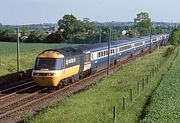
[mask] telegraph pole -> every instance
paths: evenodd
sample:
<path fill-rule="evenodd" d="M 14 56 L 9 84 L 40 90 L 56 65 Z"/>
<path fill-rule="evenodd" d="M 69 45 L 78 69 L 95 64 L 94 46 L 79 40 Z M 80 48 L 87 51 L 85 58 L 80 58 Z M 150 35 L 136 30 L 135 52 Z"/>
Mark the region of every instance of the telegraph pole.
<path fill-rule="evenodd" d="M 108 58 L 107 71 L 107 78 L 109 76 L 110 70 L 110 52 L 111 38 L 111 29 L 109 29 L 109 34 L 108 47 Z"/>
<path fill-rule="evenodd" d="M 151 43 L 152 37 L 152 27 L 150 27 L 150 44 L 149 51 L 150 49 L 149 53 L 151 53 L 152 47 L 152 41 Z"/>
<path fill-rule="evenodd" d="M 17 71 L 19 74 L 20 70 L 20 55 L 19 52 L 20 54 L 19 45 L 19 26 L 17 29 Z"/>

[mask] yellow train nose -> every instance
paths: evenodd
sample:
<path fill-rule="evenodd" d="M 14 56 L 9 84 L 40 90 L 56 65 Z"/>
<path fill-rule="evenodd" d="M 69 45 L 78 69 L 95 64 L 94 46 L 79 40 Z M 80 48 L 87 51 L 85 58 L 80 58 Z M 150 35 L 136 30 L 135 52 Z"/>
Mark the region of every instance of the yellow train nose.
<path fill-rule="evenodd" d="M 35 77 L 34 75 L 33 80 L 34 80 L 36 85 L 41 86 L 48 87 L 52 87 L 53 85 L 53 87 L 57 86 L 60 80 L 60 78 L 58 77 L 50 77 L 52 76 L 46 77 L 39 77 L 41 76 Z"/>

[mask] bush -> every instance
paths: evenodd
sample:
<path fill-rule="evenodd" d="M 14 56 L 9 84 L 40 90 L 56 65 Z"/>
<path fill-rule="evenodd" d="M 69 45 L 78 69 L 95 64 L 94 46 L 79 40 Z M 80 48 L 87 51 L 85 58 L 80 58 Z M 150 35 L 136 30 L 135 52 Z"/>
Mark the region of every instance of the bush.
<path fill-rule="evenodd" d="M 167 49 L 163 56 L 166 57 L 171 56 L 169 55 L 173 54 L 175 48 L 174 47 L 171 47 L 167 48 Z"/>

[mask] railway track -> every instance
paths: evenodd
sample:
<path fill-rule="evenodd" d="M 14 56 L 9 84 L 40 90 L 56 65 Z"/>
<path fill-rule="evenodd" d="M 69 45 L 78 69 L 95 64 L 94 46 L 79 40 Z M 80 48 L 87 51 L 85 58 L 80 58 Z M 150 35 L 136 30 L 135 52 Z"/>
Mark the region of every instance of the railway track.
<path fill-rule="evenodd" d="M 29 94 L 23 94 L 19 96 L 17 95 L 14 97 L 10 99 L 11 100 L 7 102 L 9 103 L 3 103 L 0 107 L 0 117 L 2 118 L 12 113 L 17 109 L 20 107 L 22 107 L 28 103 L 32 101 L 40 98 L 44 96 L 44 95 L 48 95 L 46 94 L 49 93 L 44 91 L 48 88 L 43 88 L 45 89 L 35 91 Z M 5 101 L 7 101 L 6 99 Z"/>
<path fill-rule="evenodd" d="M 18 91 L 19 88 L 27 86 L 29 84 L 33 84 L 35 83 L 31 80 L 33 79 L 27 79 L 29 80 L 25 80 L 23 81 L 17 82 L 11 85 L 4 87 L 3 85 L 0 89 L 0 93 L 4 93 L 10 91 L 14 91 L 16 88 Z"/>
<path fill-rule="evenodd" d="M 1 105 L 1 101 L 0 104 L 0 119 L 4 120 L 3 119 L 13 116 L 14 114 L 21 113 L 25 110 L 27 110 L 31 108 L 36 105 L 44 103 L 49 103 L 47 104 L 46 104 L 48 107 L 50 101 L 47 101 L 57 97 L 58 101 L 61 100 L 62 100 L 66 97 L 85 88 L 86 87 L 95 83 L 97 82 L 93 80 L 97 79 L 95 78 L 101 78 L 106 76 L 107 69 L 104 69 L 92 75 L 77 82 L 73 83 L 58 90 L 57 91 L 49 92 L 47 88 L 41 89 L 42 90 L 37 90 L 33 92 L 25 93 L 25 89 L 27 92 L 28 89 L 32 90 L 31 86 L 27 87 L 27 91 L 24 87 L 24 91 L 23 89 L 0 97 L 0 101 L 4 100 L 2 102 L 9 102 L 7 103 L 2 103 L 2 105 Z M 144 52 L 136 55 L 136 56 L 127 59 L 111 67 L 111 73 L 120 69 L 124 64 L 129 63 L 149 52 L 148 50 Z M 6 89 L 6 91 L 9 91 L 9 89 Z M 4 90 L 0 92 L 5 92 L 5 90 Z M 19 98 L 19 92 L 21 96 Z M 7 100 L 10 99 L 10 101 Z"/>

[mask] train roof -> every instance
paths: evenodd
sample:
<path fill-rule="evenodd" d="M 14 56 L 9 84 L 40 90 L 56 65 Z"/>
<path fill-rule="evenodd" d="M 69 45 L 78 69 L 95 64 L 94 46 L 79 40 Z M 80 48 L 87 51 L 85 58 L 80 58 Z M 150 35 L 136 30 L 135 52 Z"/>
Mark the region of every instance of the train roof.
<path fill-rule="evenodd" d="M 103 43 L 91 44 L 77 46 L 78 49 L 82 50 L 82 52 L 86 52 L 89 51 L 94 52 L 100 50 L 109 48 L 108 47 L 108 43 L 106 42 Z M 144 37 L 132 38 L 123 40 L 119 40 L 113 41 L 111 43 L 111 48 L 112 48 L 118 45 L 119 46 L 127 45 L 130 44 L 134 43 L 139 42 L 150 39 L 150 37 L 148 36 L 142 36 Z M 154 37 L 158 35 L 153 35 Z"/>
<path fill-rule="evenodd" d="M 47 51 L 53 51 L 58 52 L 62 54 L 66 57 L 78 55 L 83 54 L 82 50 L 78 48 L 74 47 L 64 47 L 66 48 L 56 49 L 49 49 L 42 52 L 41 54 Z"/>
<path fill-rule="evenodd" d="M 130 44 L 138 42 L 141 42 L 145 40 L 149 40 L 150 38 L 150 36 L 145 36 L 141 37 L 133 38 L 123 40 L 119 40 L 113 41 L 111 43 L 111 48 L 112 48 L 118 45 L 119 46 L 127 45 Z M 81 46 L 80 46 L 83 51 L 85 47 L 86 51 L 88 49 L 92 52 L 97 51 L 99 50 L 108 48 L 108 43 L 106 42 L 107 43 L 93 44 L 89 44 Z M 154 38 L 158 36 L 162 36 L 162 34 L 158 34 L 156 35 L 152 35 L 152 38 Z"/>
<path fill-rule="evenodd" d="M 77 55 L 79 55 L 85 53 L 94 52 L 99 50 L 106 49 L 108 48 L 108 44 L 107 42 L 105 43 L 93 44 L 81 45 L 73 47 L 67 47 L 59 49 L 50 49 L 45 51 L 54 51 L 58 52 L 62 54 L 66 57 Z M 118 46 L 121 46 L 130 44 L 134 43 L 139 42 L 150 39 L 150 36 L 142 36 L 144 37 L 132 38 L 123 40 L 119 40 L 113 41 L 111 43 L 111 48 Z M 160 34 L 156 35 L 152 35 L 152 38 L 159 36 L 168 35 L 166 34 Z"/>

